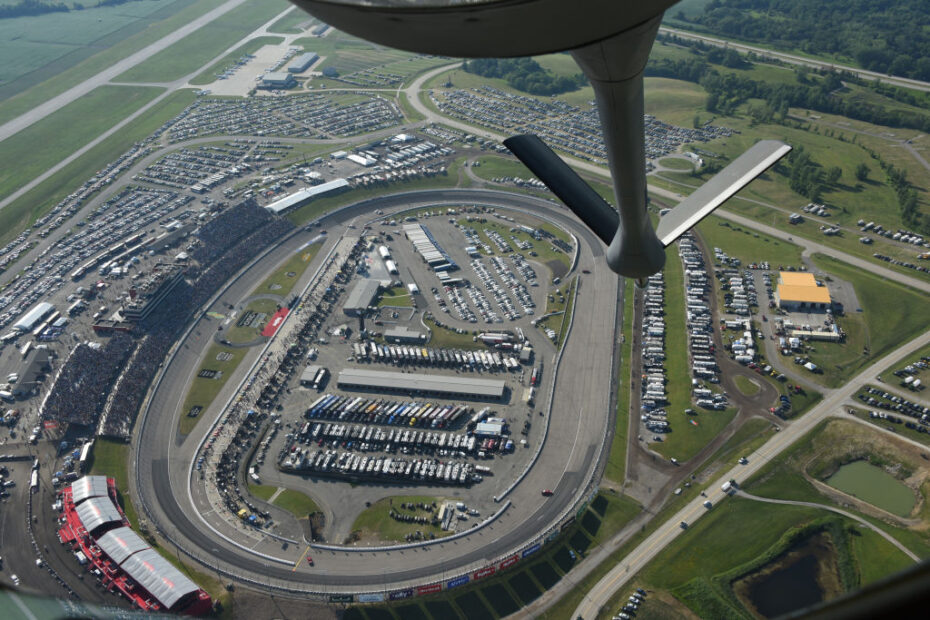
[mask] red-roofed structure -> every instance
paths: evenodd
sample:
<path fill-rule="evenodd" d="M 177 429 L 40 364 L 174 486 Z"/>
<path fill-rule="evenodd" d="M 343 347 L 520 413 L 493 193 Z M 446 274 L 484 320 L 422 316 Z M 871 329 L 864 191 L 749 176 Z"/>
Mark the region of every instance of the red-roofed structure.
<path fill-rule="evenodd" d="M 98 476 L 91 476 L 80 479 L 60 492 L 61 510 L 59 539 L 74 552 L 82 552 L 88 561 L 88 570 L 96 575 L 105 588 L 126 598 L 143 611 L 164 611 L 198 616 L 209 613 L 212 608 L 212 601 L 209 595 L 152 549 L 145 541 L 134 532 L 119 505 L 115 480 Z"/>

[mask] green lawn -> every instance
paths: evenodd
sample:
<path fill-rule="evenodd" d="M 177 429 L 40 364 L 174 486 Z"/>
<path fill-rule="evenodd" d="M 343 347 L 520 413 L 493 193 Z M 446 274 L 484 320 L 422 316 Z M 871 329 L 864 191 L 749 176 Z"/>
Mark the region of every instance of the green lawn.
<path fill-rule="evenodd" d="M 263 329 L 272 316 L 277 310 L 279 306 L 275 301 L 267 299 L 261 299 L 250 302 L 248 306 L 241 311 L 236 320 L 241 316 L 250 311 L 258 313 L 264 313 L 267 318 L 255 327 L 245 326 L 239 327 L 234 320 L 224 333 L 224 338 L 231 343 L 236 344 L 251 342 L 259 338 Z"/>
<path fill-rule="evenodd" d="M 300 28 L 301 24 L 307 25 L 315 21 L 311 16 L 298 7 L 294 9 L 268 27 L 269 32 L 285 34 L 299 34 L 304 31 Z"/>
<path fill-rule="evenodd" d="M 193 72 L 217 56 L 234 43 L 289 6 L 285 0 L 266 0 L 262 2 L 247 2 L 231 10 L 198 30 L 118 76 L 115 81 L 128 82 L 166 82 L 179 79 Z"/>
<path fill-rule="evenodd" d="M 0 151 L 0 199 L 7 196 L 98 136 L 124 118 L 140 108 L 163 92 L 161 88 L 102 86 L 3 141 L 3 147 Z"/>
<path fill-rule="evenodd" d="M 406 287 L 402 286 L 397 286 L 383 292 L 380 296 L 377 303 L 378 307 L 390 306 L 395 307 L 412 307 L 412 297 Z"/>
<path fill-rule="evenodd" d="M 752 396 L 760 391 L 761 387 L 744 375 L 738 375 L 734 377 L 734 381 L 740 392 L 747 396 Z"/>
<path fill-rule="evenodd" d="M 391 510 L 404 514 L 429 517 L 436 515 L 443 501 L 450 498 L 423 496 L 405 496 L 399 495 L 377 501 L 363 511 L 352 524 L 352 531 L 364 537 L 372 536 L 383 542 L 404 542 L 406 534 L 412 534 L 418 530 L 428 537 L 431 533 L 438 538 L 450 535 L 454 532 L 443 531 L 440 527 L 427 523 L 404 522 L 391 518 L 389 514 Z M 437 502 L 435 510 L 431 512 L 423 510 L 402 510 L 401 503 L 430 503 Z"/>
<path fill-rule="evenodd" d="M 431 329 L 431 336 L 429 341 L 430 347 L 445 348 L 450 348 L 468 350 L 477 350 L 487 348 L 481 343 L 476 343 L 471 331 L 467 331 L 462 335 L 446 327 L 438 327 L 431 318 L 424 318 L 424 322 Z"/>
<path fill-rule="evenodd" d="M 694 168 L 694 164 L 689 160 L 683 159 L 679 157 L 666 157 L 658 161 L 659 165 L 666 168 L 685 171 L 689 171 Z"/>
<path fill-rule="evenodd" d="M 833 419 L 821 423 L 812 431 L 770 462 L 743 485 L 750 492 L 760 496 L 828 504 L 833 504 L 829 497 L 820 493 L 803 475 L 804 470 L 816 478 L 832 472 L 834 467 L 852 453 L 870 455 L 889 463 L 900 463 L 903 467 L 913 469 L 923 464 L 896 450 L 890 440 L 876 441 L 877 436 L 866 426 L 840 419 Z M 919 556 L 924 557 L 930 555 L 930 533 L 926 530 L 927 515 L 924 509 L 919 514 L 922 523 L 913 528 L 901 528 L 860 513 L 853 506 L 839 506 L 863 517 L 892 535 Z"/>
<path fill-rule="evenodd" d="M 743 227 L 713 215 L 697 226 L 698 234 L 709 248 L 719 248 L 732 257 L 739 258 L 744 265 L 754 262 L 770 262 L 773 269 L 780 265 L 797 267 L 801 265 L 801 247 Z"/>
<path fill-rule="evenodd" d="M 867 557 L 868 561 L 860 562 L 860 584 L 863 586 L 905 569 L 913 565 L 913 561 L 898 549 L 890 545 L 886 540 L 870 529 L 862 527 L 858 531 L 860 535 L 852 537 L 852 543 L 855 554 L 862 559 Z"/>
<path fill-rule="evenodd" d="M 514 158 L 495 155 L 483 155 L 475 159 L 478 165 L 472 167 L 474 174 L 479 177 L 488 180 L 505 177 L 519 177 L 525 179 L 534 178 L 535 175 L 523 164 Z"/>
<path fill-rule="evenodd" d="M 114 478 L 118 490 L 122 508 L 132 527 L 138 530 L 139 523 L 138 516 L 129 495 L 129 461 L 130 447 L 128 443 L 104 438 L 97 438 L 94 442 L 91 460 L 88 470 L 88 475 L 101 475 Z"/>
<path fill-rule="evenodd" d="M 273 45 L 281 43 L 284 39 L 281 37 L 267 36 L 253 38 L 229 54 L 222 59 L 190 80 L 189 83 L 193 85 L 204 85 L 209 84 L 215 81 L 218 75 L 222 74 L 227 68 L 233 67 L 238 60 L 243 56 L 247 54 L 252 54 L 265 45 Z M 302 13 L 296 10 L 291 13 Z M 307 14 L 303 14 L 305 18 Z"/>
<path fill-rule="evenodd" d="M 627 450 L 629 419 L 631 412 L 631 393 L 629 379 L 631 371 L 632 349 L 632 330 L 634 314 L 634 290 L 633 281 L 629 279 L 624 279 L 624 302 L 622 334 L 624 339 L 621 348 L 621 352 L 618 367 L 618 391 L 615 429 L 605 470 L 604 478 L 618 485 L 622 485 L 625 481 L 625 470 Z"/>
<path fill-rule="evenodd" d="M 319 506 L 308 496 L 301 492 L 289 489 L 284 489 L 275 500 L 274 504 L 290 512 L 299 519 L 305 518 L 310 514 L 321 511 Z"/>
<path fill-rule="evenodd" d="M 196 98 L 192 90 L 180 90 L 173 93 L 148 110 L 146 114 L 99 144 L 30 191 L 0 210 L 0 244 L 5 244 L 47 212 L 64 197 L 71 193 L 99 170 L 122 155 L 134 142 L 141 141 L 167 120 L 175 116 Z M 12 145 L 23 132 L 4 141 L 4 151 Z M 119 88 L 123 90 L 110 92 L 130 92 L 138 89 L 126 87 L 101 87 L 106 89 Z"/>
<path fill-rule="evenodd" d="M 265 501 L 268 501 L 272 495 L 276 492 L 278 487 L 271 485 L 263 485 L 248 483 L 248 491 L 254 496 Z"/>
<path fill-rule="evenodd" d="M 853 267 L 826 255 L 816 254 L 812 257 L 817 266 L 830 274 L 852 283 L 863 312 L 857 314 L 854 308 L 846 309 L 846 316 L 839 319 L 840 326 L 849 333 L 846 344 L 815 343 L 816 351 L 810 355 L 814 363 L 823 368 L 824 375 L 811 375 L 829 387 L 837 387 L 859 370 L 894 350 L 897 346 L 923 332 L 927 328 L 922 309 L 927 307 L 928 297 L 902 285 Z M 863 355 L 863 349 L 869 347 L 869 355 Z"/>
<path fill-rule="evenodd" d="M 184 435 L 189 434 L 206 413 L 213 401 L 237 368 L 246 352 L 250 349 L 225 347 L 218 344 L 212 344 L 208 350 L 198 371 L 203 368 L 222 371 L 221 378 L 205 378 L 194 376 L 182 406 L 179 427 L 180 433 Z M 195 417 L 188 416 L 188 412 L 195 406 L 199 406 L 203 408 L 200 414 Z M 232 357 L 226 361 L 218 361 L 216 357 L 222 353 L 228 354 Z"/>
<path fill-rule="evenodd" d="M 268 294 L 274 294 L 286 299 L 290 295 L 297 283 L 310 265 L 322 246 L 322 241 L 304 248 L 279 267 L 253 291 L 251 295 Z"/>
<path fill-rule="evenodd" d="M 538 321 L 535 325 L 540 329 L 549 328 L 556 332 L 557 336 L 554 343 L 556 348 L 560 348 L 564 342 L 565 335 L 572 316 L 577 276 L 567 283 L 563 282 L 554 292 L 549 294 L 555 301 L 547 302 L 546 313 L 547 315 L 553 312 L 562 312 Z"/>

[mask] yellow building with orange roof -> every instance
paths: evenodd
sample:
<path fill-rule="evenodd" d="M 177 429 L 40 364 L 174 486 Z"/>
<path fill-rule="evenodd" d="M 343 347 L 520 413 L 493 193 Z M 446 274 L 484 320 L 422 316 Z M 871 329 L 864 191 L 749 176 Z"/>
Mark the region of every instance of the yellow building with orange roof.
<path fill-rule="evenodd" d="M 813 274 L 805 272 L 780 272 L 776 289 L 775 298 L 779 308 L 789 311 L 798 311 L 825 310 L 831 307 L 832 303 L 829 291 L 826 286 L 818 286 Z"/>

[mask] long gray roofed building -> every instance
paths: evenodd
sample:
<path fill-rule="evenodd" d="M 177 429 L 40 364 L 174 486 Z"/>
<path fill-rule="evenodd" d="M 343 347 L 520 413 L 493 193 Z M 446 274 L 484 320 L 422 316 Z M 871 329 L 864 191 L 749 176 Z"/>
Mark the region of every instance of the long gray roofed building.
<path fill-rule="evenodd" d="M 107 477 L 103 476 L 97 476 L 85 476 L 73 482 L 71 486 L 72 490 L 72 501 L 76 506 L 85 500 L 95 497 L 108 497 Z"/>
<path fill-rule="evenodd" d="M 482 379 L 464 376 L 454 376 L 400 373 L 353 368 L 341 370 L 338 377 L 339 388 L 359 388 L 395 392 L 428 394 L 447 398 L 466 397 L 485 399 L 499 399 L 503 397 L 506 383 L 500 380 Z"/>
<path fill-rule="evenodd" d="M 343 312 L 349 316 L 357 316 L 363 314 L 369 306 L 373 304 L 381 286 L 379 280 L 367 279 L 363 279 L 358 281 L 349 293 L 343 308 Z"/>
<path fill-rule="evenodd" d="M 198 586 L 161 556 L 149 548 L 130 555 L 121 566 L 123 570 L 168 609 L 172 608 L 179 601 L 188 595 L 198 592 Z"/>
<path fill-rule="evenodd" d="M 122 517 L 114 505 L 109 497 L 93 497 L 83 502 L 75 508 L 80 520 L 86 531 L 92 533 L 100 527 L 113 523 L 122 523 Z"/>
<path fill-rule="evenodd" d="M 96 540 L 97 544 L 112 560 L 121 565 L 127 558 L 136 553 L 150 548 L 150 545 L 129 527 L 121 527 L 109 531 Z"/>

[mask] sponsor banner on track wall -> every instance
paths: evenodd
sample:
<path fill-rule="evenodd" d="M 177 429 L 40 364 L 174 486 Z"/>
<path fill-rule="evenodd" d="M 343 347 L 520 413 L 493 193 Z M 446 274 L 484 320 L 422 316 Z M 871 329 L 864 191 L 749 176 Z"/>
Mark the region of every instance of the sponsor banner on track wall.
<path fill-rule="evenodd" d="M 545 542 L 548 543 L 554 541 L 559 535 L 559 530 L 554 530 L 545 540 Z"/>
<path fill-rule="evenodd" d="M 517 563 L 520 559 L 520 555 L 515 555 L 511 557 L 504 560 L 500 562 L 499 567 L 500 570 L 503 570 Z"/>
<path fill-rule="evenodd" d="M 389 600 L 393 601 L 396 600 L 402 600 L 413 597 L 413 588 L 410 589 L 405 589 L 391 592 L 389 595 Z"/>
<path fill-rule="evenodd" d="M 478 570 L 473 573 L 473 578 L 476 580 L 492 575 L 496 572 L 496 566 L 490 566 Z"/>
<path fill-rule="evenodd" d="M 353 594 L 331 594 L 329 597 L 329 601 L 335 603 L 349 603 L 353 602 L 354 598 Z"/>
<path fill-rule="evenodd" d="M 447 581 L 446 586 L 447 589 L 451 589 L 465 584 L 470 581 L 469 575 L 464 575 Z"/>
<path fill-rule="evenodd" d="M 384 600 L 384 593 L 370 593 L 368 594 L 358 594 L 358 601 L 362 603 L 383 602 Z"/>
<path fill-rule="evenodd" d="M 525 558 L 537 552 L 541 549 L 542 543 L 536 543 L 522 552 L 522 557 Z"/>
<path fill-rule="evenodd" d="M 422 596 L 434 593 L 440 592 L 442 589 L 442 585 L 437 583 L 423 586 L 419 586 L 415 589 L 418 596 Z"/>

